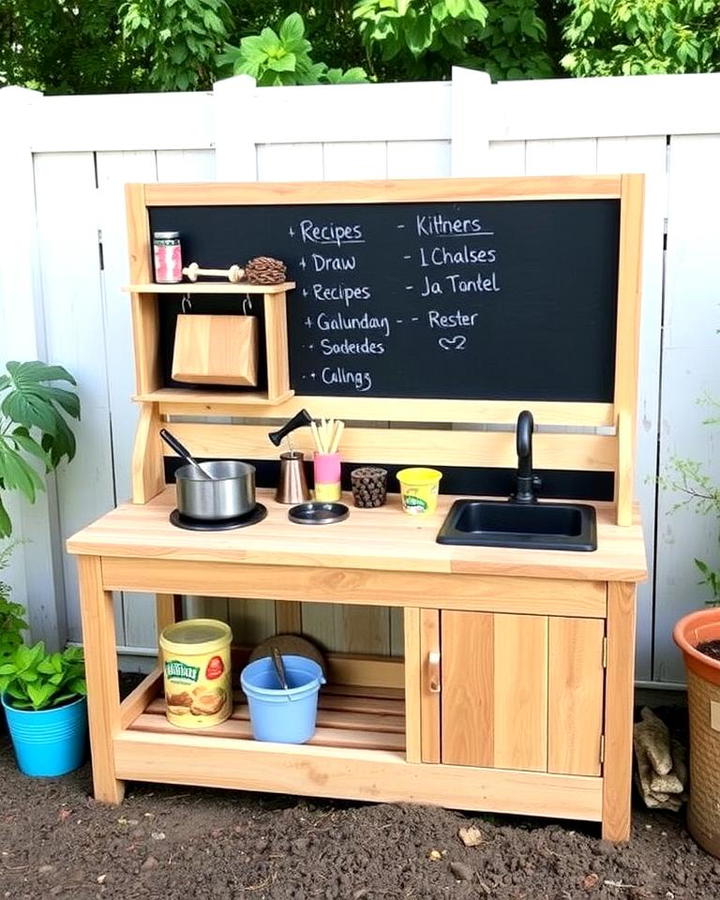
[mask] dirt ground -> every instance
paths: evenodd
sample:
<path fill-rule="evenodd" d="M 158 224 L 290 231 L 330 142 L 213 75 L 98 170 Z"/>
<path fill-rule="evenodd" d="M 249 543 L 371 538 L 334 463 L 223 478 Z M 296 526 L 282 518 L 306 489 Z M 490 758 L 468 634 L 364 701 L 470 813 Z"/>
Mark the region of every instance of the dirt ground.
<path fill-rule="evenodd" d="M 617 847 L 599 840 L 597 826 L 465 813 L 406 805 L 368 804 L 133 783 L 121 808 L 101 807 L 89 798 L 91 779 L 89 765 L 61 779 L 28 779 L 18 773 L 7 736 L 0 733 L 0 898 L 29 898 L 162 898 L 166 900 L 262 898 L 377 900 L 388 898 L 580 898 L 684 898 L 716 900 L 720 897 L 720 862 L 702 852 L 685 832 L 682 815 L 646 812 L 636 805 L 631 844 Z M 458 837 L 459 829 L 473 826 L 481 832 L 479 845 L 466 848 Z"/>

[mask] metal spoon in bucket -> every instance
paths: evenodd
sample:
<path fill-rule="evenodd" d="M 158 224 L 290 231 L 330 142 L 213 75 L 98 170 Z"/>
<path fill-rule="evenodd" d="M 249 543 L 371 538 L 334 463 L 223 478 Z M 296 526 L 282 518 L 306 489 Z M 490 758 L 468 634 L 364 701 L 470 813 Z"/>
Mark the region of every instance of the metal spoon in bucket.
<path fill-rule="evenodd" d="M 271 649 L 271 655 L 277 678 L 282 689 L 288 692 L 287 696 L 289 700 L 293 700 L 294 698 L 290 691 L 290 687 L 287 678 L 283 660 L 279 649 L 275 645 Z"/>
<path fill-rule="evenodd" d="M 193 466 L 203 480 L 212 481 L 213 479 L 191 455 L 187 449 L 178 439 L 165 429 L 163 427 L 159 432 L 162 439 L 182 458 L 189 464 Z"/>

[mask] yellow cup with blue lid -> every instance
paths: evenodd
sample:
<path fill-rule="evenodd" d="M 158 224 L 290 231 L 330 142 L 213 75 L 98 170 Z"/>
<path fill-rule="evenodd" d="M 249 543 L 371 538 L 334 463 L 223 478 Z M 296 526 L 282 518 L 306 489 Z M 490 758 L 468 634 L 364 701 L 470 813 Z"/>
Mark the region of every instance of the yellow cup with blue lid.
<path fill-rule="evenodd" d="M 439 485 L 442 473 L 435 469 L 420 467 L 402 469 L 396 476 L 400 485 L 402 507 L 405 512 L 412 515 L 428 515 L 436 512 L 439 490 Z"/>

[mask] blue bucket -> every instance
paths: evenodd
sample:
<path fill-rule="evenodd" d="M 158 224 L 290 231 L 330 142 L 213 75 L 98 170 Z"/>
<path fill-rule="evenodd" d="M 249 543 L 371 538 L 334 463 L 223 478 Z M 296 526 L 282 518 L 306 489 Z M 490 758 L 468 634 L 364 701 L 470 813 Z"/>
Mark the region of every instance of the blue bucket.
<path fill-rule="evenodd" d="M 18 710 L 10 707 L 3 696 L 2 701 L 19 769 L 26 775 L 51 777 L 65 774 L 79 767 L 85 761 L 87 748 L 87 704 L 85 696 L 67 705 L 47 710 Z"/>
<path fill-rule="evenodd" d="M 314 661 L 305 657 L 293 655 L 282 655 L 289 689 L 280 688 L 272 660 L 269 656 L 258 659 L 246 666 L 241 673 L 241 685 L 248 701 L 254 740 L 287 743 L 303 743 L 309 740 L 315 732 L 319 688 L 325 681 L 321 667 Z"/>

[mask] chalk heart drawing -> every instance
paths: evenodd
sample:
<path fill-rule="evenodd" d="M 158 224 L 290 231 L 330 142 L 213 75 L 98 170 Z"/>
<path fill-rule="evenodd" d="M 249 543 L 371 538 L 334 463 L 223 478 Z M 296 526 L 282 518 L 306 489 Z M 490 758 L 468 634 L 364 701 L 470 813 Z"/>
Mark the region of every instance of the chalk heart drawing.
<path fill-rule="evenodd" d="M 444 350 L 463 350 L 466 348 L 467 340 L 464 335 L 456 335 L 450 338 L 448 337 L 441 337 L 438 341 L 440 347 Z"/>

